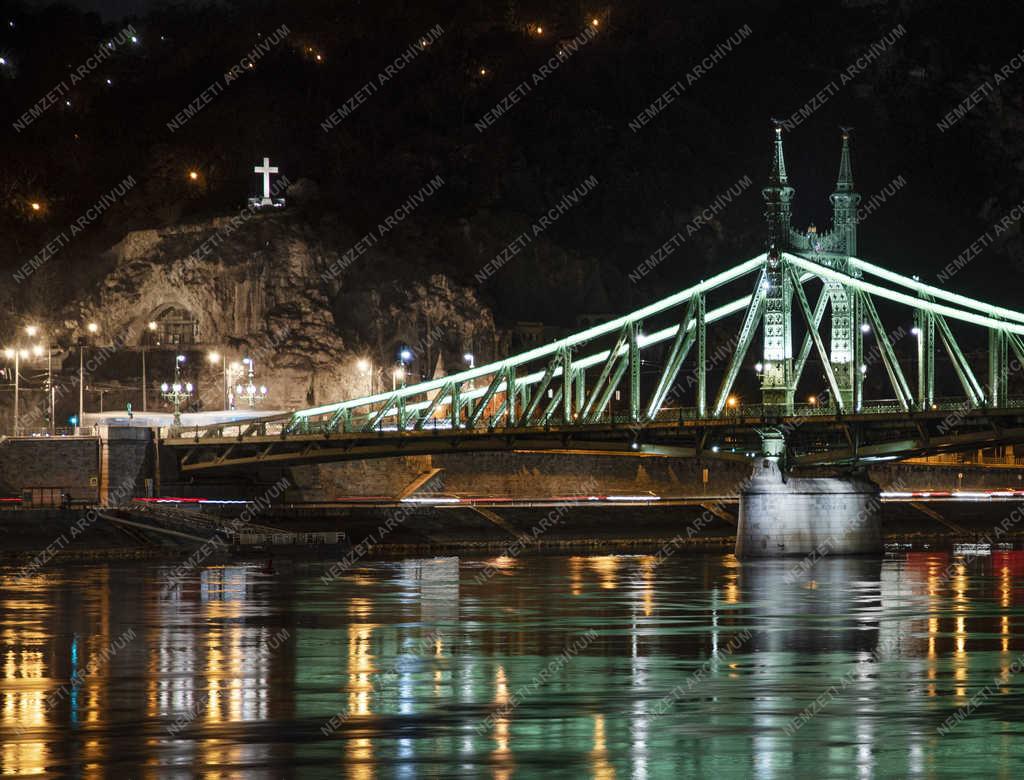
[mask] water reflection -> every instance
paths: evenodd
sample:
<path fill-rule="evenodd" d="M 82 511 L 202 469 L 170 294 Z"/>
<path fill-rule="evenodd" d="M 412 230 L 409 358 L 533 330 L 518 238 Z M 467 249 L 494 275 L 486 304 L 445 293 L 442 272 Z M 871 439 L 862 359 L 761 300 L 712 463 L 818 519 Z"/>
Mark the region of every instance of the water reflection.
<path fill-rule="evenodd" d="M 437 558 L 363 564 L 338 580 L 322 581 L 323 564 L 297 565 L 269 575 L 258 565 L 202 566 L 169 586 L 172 567 L 154 565 L 57 567 L 30 579 L 0 568 L 0 770 L 3 774 L 165 777 L 190 775 L 231 776 L 263 769 L 271 777 L 331 774 L 357 778 L 427 775 L 613 777 L 713 776 L 779 778 L 814 776 L 857 777 L 969 775 L 1019 776 L 1024 764 L 1022 696 L 1011 673 L 1021 665 L 1020 590 L 1024 576 L 1024 553 L 1010 552 L 972 561 L 941 553 L 911 554 L 901 559 L 824 559 L 794 570 L 795 560 L 738 563 L 732 556 L 634 555 L 525 556 L 516 560 Z M 993 694 L 945 738 L 935 729 L 988 684 Z M 138 637 L 112 658 L 105 653 L 112 639 L 130 628 Z"/>

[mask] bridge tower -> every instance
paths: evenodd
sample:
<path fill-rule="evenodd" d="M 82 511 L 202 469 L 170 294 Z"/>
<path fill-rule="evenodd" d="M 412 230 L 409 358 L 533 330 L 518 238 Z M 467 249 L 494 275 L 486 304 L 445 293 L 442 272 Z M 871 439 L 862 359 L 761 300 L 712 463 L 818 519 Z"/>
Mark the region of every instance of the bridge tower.
<path fill-rule="evenodd" d="M 768 184 L 762 191 L 768 230 L 767 255 L 764 271 L 763 357 L 761 382 L 762 403 L 780 414 L 792 414 L 795 386 L 793 371 L 792 327 L 792 284 L 781 254 L 791 248 L 791 206 L 794 190 L 789 184 L 785 165 L 781 126 L 776 125 L 774 149 Z"/>
<path fill-rule="evenodd" d="M 840 282 L 829 282 L 824 286 L 831 305 L 831 350 L 830 359 L 845 409 L 858 409 L 860 404 L 862 376 L 858 370 L 863 354 L 862 316 L 858 300 Z M 835 190 L 830 197 L 833 207 L 832 246 L 838 255 L 833 264 L 837 270 L 853 275 L 859 275 L 850 267 L 849 258 L 857 254 L 857 208 L 861 196 L 855 192 L 850 158 L 849 133 L 845 127 L 842 132 L 841 158 Z"/>
<path fill-rule="evenodd" d="M 878 554 L 882 549 L 878 486 L 855 472 L 828 477 L 791 477 L 785 461 L 787 447 L 784 430 L 768 424 L 760 430 L 763 452 L 755 461 L 752 476 L 740 492 L 736 553 L 740 558 L 819 554 Z M 833 207 L 833 228 L 822 237 L 811 227 L 805 237 L 791 228 L 791 206 L 794 190 L 789 185 L 784 161 L 781 127 L 776 126 L 773 157 L 768 186 L 762 190 L 768 227 L 768 244 L 762 279 L 764 340 L 761 388 L 765 415 L 793 415 L 796 384 L 792 339 L 794 275 L 783 253 L 811 256 L 815 261 L 848 275 L 860 276 L 849 259 L 856 254 L 858 193 L 854 192 L 848 132 L 843 131 L 839 173 L 831 200 Z M 839 281 L 825 281 L 823 297 L 831 307 L 831 349 L 827 356 L 834 376 L 832 405 L 845 411 L 860 408 L 862 376 L 859 367 L 863 359 L 863 333 L 859 299 Z M 825 314 L 811 315 L 802 291 L 798 291 L 806 320 Z"/>

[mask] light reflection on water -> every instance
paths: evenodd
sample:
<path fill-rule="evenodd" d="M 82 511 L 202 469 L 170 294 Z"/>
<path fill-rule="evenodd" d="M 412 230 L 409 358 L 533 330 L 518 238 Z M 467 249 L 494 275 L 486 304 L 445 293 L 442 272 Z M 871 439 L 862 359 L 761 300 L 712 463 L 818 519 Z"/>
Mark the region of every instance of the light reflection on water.
<path fill-rule="evenodd" d="M 169 566 L 146 564 L 59 567 L 19 581 L 14 569 L 0 569 L 0 773 L 103 777 L 343 776 L 626 777 L 1024 777 L 1022 678 L 1013 675 L 1024 666 L 1021 611 L 1024 552 L 1011 552 L 971 561 L 940 554 L 911 554 L 900 560 L 824 558 L 793 581 L 793 561 L 740 563 L 730 556 L 523 556 L 517 560 L 456 558 L 363 563 L 338 581 L 323 583 L 324 565 L 279 565 L 275 575 L 256 565 L 209 566 L 168 589 Z M 945 737 L 936 731 L 956 710 L 976 702 L 976 710 Z M 132 628 L 137 637 L 111 657 L 110 641 Z M 975 695 L 987 685 L 993 693 L 979 701 Z"/>

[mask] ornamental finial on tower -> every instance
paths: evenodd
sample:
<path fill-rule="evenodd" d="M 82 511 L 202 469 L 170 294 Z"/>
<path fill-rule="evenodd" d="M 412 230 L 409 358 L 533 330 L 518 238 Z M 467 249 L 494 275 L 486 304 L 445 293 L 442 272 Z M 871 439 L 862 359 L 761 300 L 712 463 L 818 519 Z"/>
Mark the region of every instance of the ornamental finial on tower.
<path fill-rule="evenodd" d="M 853 178 L 850 160 L 849 145 L 849 133 L 852 128 L 846 127 L 842 127 L 842 143 L 840 167 L 836 187 L 836 192 L 853 192 Z"/>

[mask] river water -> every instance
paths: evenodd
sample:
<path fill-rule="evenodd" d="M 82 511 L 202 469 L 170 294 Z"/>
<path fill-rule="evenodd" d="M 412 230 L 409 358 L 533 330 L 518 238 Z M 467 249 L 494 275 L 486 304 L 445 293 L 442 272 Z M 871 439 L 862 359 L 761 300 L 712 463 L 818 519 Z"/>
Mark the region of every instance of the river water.
<path fill-rule="evenodd" d="M 15 568 L 0 569 L 0 773 L 92 777 L 588 777 L 611 778 L 1024 777 L 1022 669 L 1024 648 L 1024 552 L 963 559 L 943 553 L 914 553 L 891 559 L 821 559 L 805 571 L 794 560 L 742 564 L 729 555 L 525 555 L 517 559 L 472 557 L 358 562 L 332 578 L 329 563 L 206 565 L 184 572 L 156 563 L 55 565 L 23 578 Z"/>

